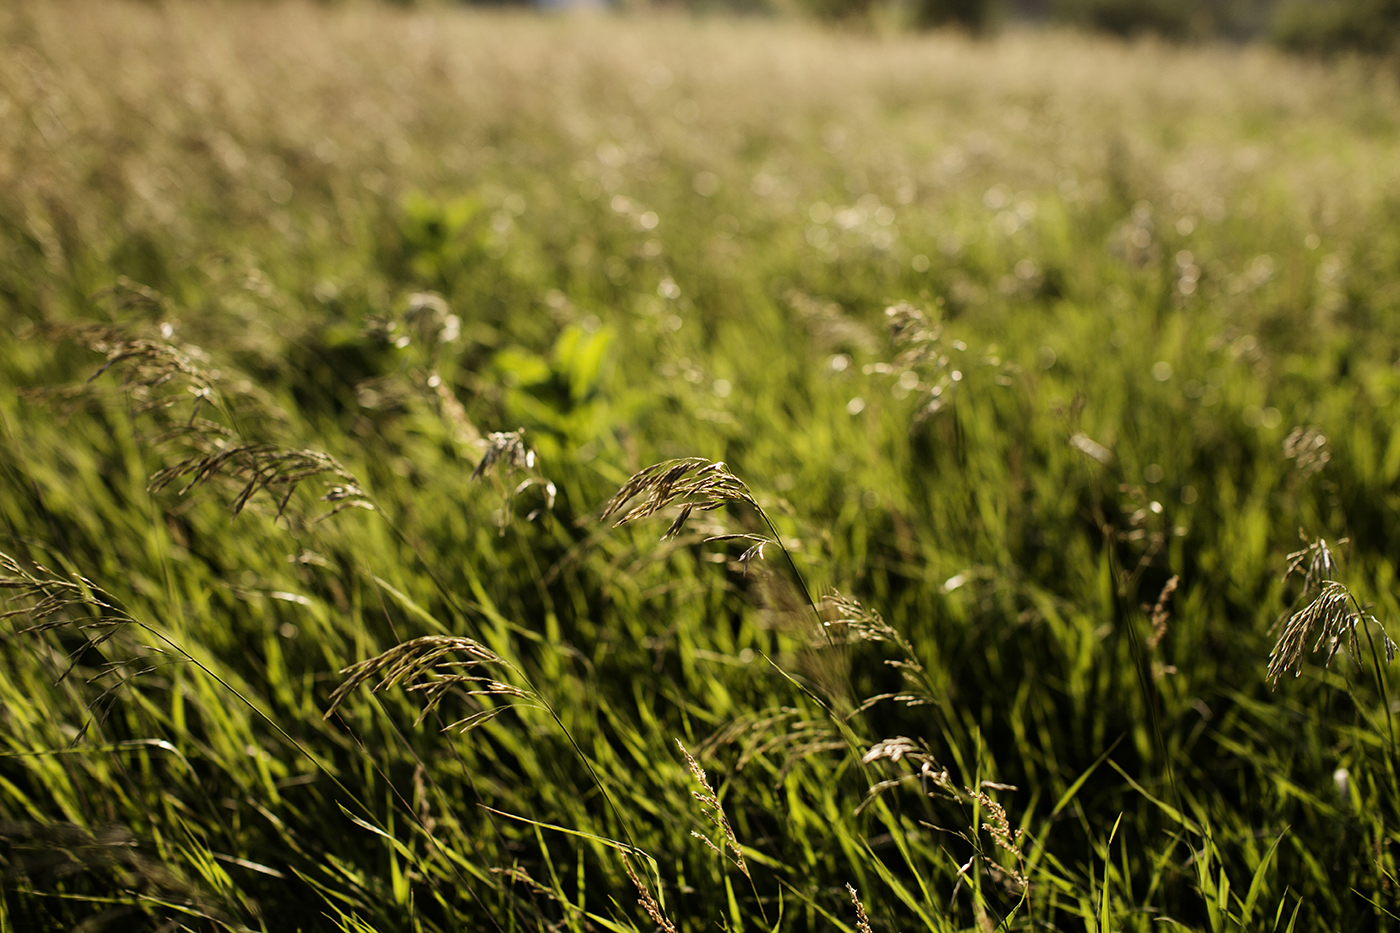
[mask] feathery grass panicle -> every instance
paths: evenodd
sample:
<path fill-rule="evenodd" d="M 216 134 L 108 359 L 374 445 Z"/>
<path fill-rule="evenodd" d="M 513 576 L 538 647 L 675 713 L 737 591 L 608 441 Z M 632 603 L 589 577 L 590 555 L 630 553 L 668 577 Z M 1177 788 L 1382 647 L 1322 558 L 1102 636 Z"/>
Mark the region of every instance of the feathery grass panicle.
<path fill-rule="evenodd" d="M 726 848 L 732 853 L 732 859 L 742 874 L 752 882 L 752 877 L 747 866 L 741 847 L 719 800 L 704 771 L 678 738 L 676 742 L 691 773 L 702 790 L 691 792 L 714 826 L 721 830 Z M 721 851 L 711 840 L 697 832 L 692 832 L 692 836 L 701 840 L 717 852 Z"/>
<path fill-rule="evenodd" d="M 186 380 L 197 403 L 214 398 L 215 388 L 212 377 L 205 368 L 209 358 L 200 349 L 190 346 L 179 346 L 167 340 L 123 337 L 111 331 L 88 340 L 89 348 L 105 354 L 106 359 L 102 366 L 90 376 L 87 382 L 91 383 L 116 366 L 123 369 L 121 383 L 124 387 L 148 390 L 158 388 L 178 379 Z"/>
<path fill-rule="evenodd" d="M 116 601 L 92 581 L 78 574 L 65 579 L 42 565 L 34 565 L 34 571 L 27 570 L 9 554 L 0 553 L 0 588 L 11 592 L 10 602 L 21 601 L 28 604 L 0 612 L 0 620 L 26 616 L 33 624 L 18 630 L 17 634 L 37 634 L 66 626 L 85 634 L 83 644 L 69 654 L 69 660 L 74 662 L 86 650 L 97 647 L 114 637 L 121 628 L 139 624 L 116 605 Z M 59 679 L 64 679 L 73 670 L 71 664 Z"/>
<path fill-rule="evenodd" d="M 1331 454 L 1327 447 L 1328 439 L 1315 427 L 1296 426 L 1283 442 L 1283 456 L 1293 461 L 1302 478 L 1306 479 L 1321 471 L 1331 459 Z"/>
<path fill-rule="evenodd" d="M 1314 541 L 1310 541 L 1305 531 L 1299 528 L 1300 537 L 1306 546 L 1287 555 L 1288 565 L 1283 575 L 1284 581 L 1306 566 L 1303 576 L 1303 590 L 1305 594 L 1317 586 L 1336 579 L 1338 572 L 1338 567 L 1326 540 L 1320 537 Z M 1336 543 L 1340 545 L 1348 543 L 1349 539 L 1343 538 Z"/>
<path fill-rule="evenodd" d="M 211 370 L 209 356 L 199 347 L 174 343 L 171 324 L 163 323 L 161 337 L 133 337 L 116 328 L 105 325 L 50 325 L 44 328 L 44 334 L 54 341 L 70 339 L 105 357 L 105 361 L 80 384 L 26 389 L 25 396 L 41 400 L 59 400 L 71 405 L 93 397 L 95 381 L 110 371 L 118 373 L 117 385 L 133 402 L 133 410 L 142 413 L 164 411 L 183 401 L 194 402 L 187 421 L 195 422 L 204 404 L 219 404 L 220 398 L 216 385 L 217 373 Z M 182 385 L 183 391 L 158 391 Z"/>
<path fill-rule="evenodd" d="M 926 741 L 921 739 L 916 741 L 903 735 L 874 743 L 861 757 L 861 764 L 868 765 L 885 759 L 895 764 L 904 761 L 917 767 L 911 772 L 904 772 L 893 778 L 878 781 L 867 788 L 865 798 L 856 806 L 854 813 L 859 815 L 884 792 L 916 782 L 930 797 L 940 791 L 956 796 L 956 791 L 947 768 L 939 765 Z"/>
<path fill-rule="evenodd" d="M 477 480 L 494 467 L 499 471 L 503 465 L 509 469 L 523 471 L 533 469 L 536 462 L 536 452 L 524 442 L 524 427 L 508 432 L 493 432 L 486 437 L 487 447 L 471 476 L 470 480 Z"/>
<path fill-rule="evenodd" d="M 1179 575 L 1173 575 L 1164 584 L 1155 603 L 1150 607 L 1144 604 L 1143 609 L 1150 612 L 1150 620 L 1152 627 L 1152 631 L 1148 639 L 1148 647 L 1154 650 L 1158 647 L 1166 634 L 1167 624 L 1171 615 L 1168 604 L 1180 581 Z"/>
<path fill-rule="evenodd" d="M 919 393 L 922 399 L 917 418 L 921 420 L 936 414 L 947 405 L 962 376 L 952 365 L 947 350 L 961 351 L 966 348 L 960 341 L 952 341 L 950 347 L 944 346 L 942 325 L 908 302 L 901 302 L 885 309 L 890 340 L 898 352 L 890 363 L 877 365 L 877 371 L 900 375 L 900 385 L 907 391 Z M 917 379 L 911 384 L 905 383 L 907 373 L 912 373 Z"/>
<path fill-rule="evenodd" d="M 739 754 L 734 766 L 736 772 L 741 771 L 755 759 L 776 751 L 784 755 L 778 771 L 779 778 L 784 777 L 801 761 L 813 755 L 845 750 L 849 747 L 826 717 L 812 717 L 809 711 L 791 707 L 782 707 L 758 710 L 736 718 L 705 740 L 697 751 L 703 757 L 709 757 L 719 746 L 738 745 Z"/>
<path fill-rule="evenodd" d="M 662 537 L 664 541 L 679 534 L 692 511 L 709 511 L 735 500 L 759 507 L 745 483 L 729 471 L 725 463 L 701 458 L 685 458 L 665 461 L 648 467 L 634 474 L 605 505 L 600 517 L 604 521 L 619 512 L 635 497 L 644 496 L 643 500 L 619 519 L 615 525 L 626 524 L 652 515 L 673 504 L 680 505 L 680 512 Z"/>
<path fill-rule="evenodd" d="M 884 309 L 891 342 L 903 349 L 896 362 L 908 364 L 936 360 L 939 354 L 935 346 L 941 338 L 943 325 L 929 319 L 924 313 L 909 302 L 902 302 Z"/>
<path fill-rule="evenodd" d="M 407 690 L 421 694 L 425 704 L 414 724 L 418 725 L 438 708 L 444 698 L 452 692 L 467 697 L 491 696 L 512 699 L 535 700 L 531 692 L 488 676 L 462 672 L 492 666 L 509 669 L 510 664 L 474 639 L 456 636 L 429 635 L 403 642 L 379 654 L 342 669 L 339 673 L 347 678 L 332 694 L 323 719 L 329 719 L 355 689 L 378 676 L 379 682 L 371 688 L 375 694 L 408 681 Z M 446 727 L 467 730 L 482 724 L 515 704 L 506 704 L 483 709 Z M 466 660 L 442 660 L 453 655 L 465 656 Z"/>
<path fill-rule="evenodd" d="M 1357 626 L 1371 623 L 1379 629 L 1387 663 L 1393 662 L 1397 648 L 1377 618 L 1364 612 L 1353 593 L 1337 579 L 1338 567 L 1327 542 L 1321 538 L 1311 541 L 1301 528 L 1299 533 L 1306 546 L 1288 555 L 1284 579 L 1301 571 L 1303 575 L 1303 589 L 1299 599 L 1305 598 L 1316 588 L 1318 594 L 1301 609 L 1290 614 L 1269 657 L 1267 678 L 1275 687 L 1281 676 L 1291 668 L 1299 676 L 1304 655 L 1315 629 L 1318 635 L 1311 650 L 1314 654 L 1327 644 L 1325 667 L 1344 643 L 1353 660 L 1360 664 L 1360 649 Z"/>
<path fill-rule="evenodd" d="M 407 307 L 403 313 L 403 319 L 408 328 L 413 331 L 420 342 L 428 345 L 435 356 L 443 345 L 455 342 L 461 334 L 461 320 L 452 310 L 445 298 L 437 292 L 427 291 L 415 293 L 409 296 Z"/>
<path fill-rule="evenodd" d="M 993 782 L 982 782 L 978 789 L 965 788 L 965 792 L 979 803 L 987 815 L 983 828 L 991 835 L 998 846 L 1014 854 L 1019 854 L 1019 846 L 1024 833 L 1021 829 L 1012 830 L 1004 807 L 986 793 L 987 789 L 1006 790 L 1014 791 L 1018 788 Z"/>
<path fill-rule="evenodd" d="M 362 488 L 358 480 L 335 458 L 320 451 L 286 448 L 271 444 L 246 444 L 228 445 L 216 440 L 212 449 L 160 470 L 151 477 L 147 489 L 153 492 L 159 491 L 186 477 L 189 481 L 177 492 L 180 497 L 220 476 L 246 481 L 231 503 L 232 515 L 238 515 L 258 491 L 266 490 L 277 498 L 276 516 L 281 518 L 293 494 L 302 481 L 317 476 L 328 476 L 340 483 L 328 483 L 329 491 L 321 500 L 333 504 L 333 508 L 319 518 L 325 518 L 351 507 L 375 511 L 376 507 Z"/>
<path fill-rule="evenodd" d="M 914 740 L 904 736 L 898 736 L 893 738 L 880 740 L 872 745 L 862 756 L 861 763 L 868 764 L 885 759 L 895 762 L 906 760 L 922 765 L 936 763 L 925 742 Z"/>
<path fill-rule="evenodd" d="M 908 706 L 919 706 L 934 702 L 934 687 L 923 664 L 918 658 L 913 643 L 886 621 L 877 610 L 864 606 L 860 602 L 837 591 L 823 596 L 822 605 L 830 618 L 823 623 L 829 632 L 833 632 L 832 641 L 853 640 L 894 643 L 901 650 L 903 657 L 899 659 L 887 659 L 884 664 L 900 671 L 903 680 L 911 686 L 910 690 L 877 694 L 866 698 L 850 713 L 852 717 L 887 699 Z"/>
<path fill-rule="evenodd" d="M 531 487 L 539 487 L 544 496 L 544 505 L 531 511 L 526 517 L 526 521 L 532 521 L 544 512 L 553 510 L 557 494 L 555 483 L 536 473 L 537 455 L 524 441 L 524 427 L 510 432 L 493 432 L 486 439 L 487 447 L 481 459 L 471 475 L 470 481 L 475 481 L 494 468 L 494 476 L 501 493 L 501 505 L 497 515 L 499 535 L 504 536 L 511 514 L 511 505 L 515 499 Z M 513 487 L 506 482 L 502 472 L 522 471 L 532 473 Z"/>
<path fill-rule="evenodd" d="M 999 874 L 1004 873 L 1013 888 L 1025 893 L 1029 887 L 1026 875 L 1023 849 L 1024 831 L 1020 829 L 1012 830 L 1005 808 L 987 793 L 989 789 L 1015 791 L 1016 787 L 985 781 L 976 789 L 964 788 L 965 792 L 979 805 L 983 814 L 981 828 L 991 836 L 995 845 L 1007 852 L 1016 860 L 1017 868 L 1009 870 L 999 864 L 988 854 L 982 854 L 983 862 L 993 871 Z"/>
<path fill-rule="evenodd" d="M 1357 644 L 1356 627 L 1362 616 L 1359 610 L 1353 607 L 1353 597 L 1345 585 L 1333 580 L 1323 582 L 1319 595 L 1303 608 L 1290 616 L 1271 654 L 1267 677 L 1275 685 L 1284 672 L 1292 668 L 1296 676 L 1300 675 L 1303 656 L 1315 629 L 1319 633 L 1311 651 L 1316 653 L 1325 642 L 1329 645 L 1324 666 L 1328 665 L 1345 638 L 1350 652 L 1354 659 L 1359 658 L 1359 648 Z M 1388 658 L 1392 655 L 1388 648 Z"/>
<path fill-rule="evenodd" d="M 866 607 L 857 600 L 844 595 L 837 590 L 822 596 L 821 605 L 831 617 L 823 623 L 829 629 L 835 628 L 838 634 L 848 639 L 877 642 L 890 641 L 903 642 L 902 636 L 875 609 Z"/>

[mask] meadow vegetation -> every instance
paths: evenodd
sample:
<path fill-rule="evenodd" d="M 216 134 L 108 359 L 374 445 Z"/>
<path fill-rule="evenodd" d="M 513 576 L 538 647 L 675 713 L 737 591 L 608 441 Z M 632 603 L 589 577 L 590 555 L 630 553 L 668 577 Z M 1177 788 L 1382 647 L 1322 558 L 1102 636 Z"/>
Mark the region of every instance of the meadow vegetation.
<path fill-rule="evenodd" d="M 1400 99 L 1393 79 L 1364 63 L 1301 63 L 1264 50 L 1126 44 L 1066 35 L 874 37 L 766 21 L 582 18 L 304 4 L 100 2 L 0 7 L 0 579 L 0 930 L 613 931 L 1380 930 L 1395 921 L 1400 802 L 1386 627 L 1397 633 L 1400 494 Z"/>

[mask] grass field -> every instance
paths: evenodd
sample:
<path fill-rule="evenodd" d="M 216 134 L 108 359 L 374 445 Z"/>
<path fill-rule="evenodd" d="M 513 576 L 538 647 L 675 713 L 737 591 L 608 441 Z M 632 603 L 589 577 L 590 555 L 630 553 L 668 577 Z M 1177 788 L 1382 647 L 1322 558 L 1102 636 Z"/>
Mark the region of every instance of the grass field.
<path fill-rule="evenodd" d="M 1115 44 L 1066 34 L 886 37 L 763 20 L 593 19 L 287 3 L 96 3 L 0 7 L 0 578 L 10 595 L 0 651 L 0 930 L 611 931 L 1380 930 L 1399 920 L 1400 785 L 1383 625 L 1400 633 L 1400 95 L 1392 75 L 1357 61 L 1326 66 L 1250 49 Z"/>

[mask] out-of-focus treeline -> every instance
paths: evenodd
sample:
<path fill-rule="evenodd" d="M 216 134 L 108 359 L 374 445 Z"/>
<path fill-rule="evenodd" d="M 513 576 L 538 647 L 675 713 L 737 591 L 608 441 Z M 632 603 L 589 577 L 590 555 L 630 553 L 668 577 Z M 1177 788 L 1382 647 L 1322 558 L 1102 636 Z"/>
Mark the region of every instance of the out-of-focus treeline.
<path fill-rule="evenodd" d="M 979 34 L 1014 25 L 1060 25 L 1132 37 L 1151 35 L 1174 41 L 1268 41 L 1299 52 L 1329 54 L 1355 52 L 1381 54 L 1400 53 L 1400 0 L 390 0 L 403 5 L 424 5 L 459 2 L 553 7 L 678 8 L 702 12 L 731 12 L 765 15 L 798 15 L 838 21 L 871 22 L 884 27 L 913 29 L 956 26 Z"/>

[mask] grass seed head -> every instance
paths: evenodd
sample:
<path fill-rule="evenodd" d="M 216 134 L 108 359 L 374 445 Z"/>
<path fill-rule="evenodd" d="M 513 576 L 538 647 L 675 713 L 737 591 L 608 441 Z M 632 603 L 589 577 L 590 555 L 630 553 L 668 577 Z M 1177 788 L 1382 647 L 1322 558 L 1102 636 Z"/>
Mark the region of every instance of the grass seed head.
<path fill-rule="evenodd" d="M 423 697 L 424 705 L 415 723 L 419 724 L 438 708 L 447 694 L 455 692 L 467 697 L 491 696 L 496 698 L 534 700 L 533 694 L 516 686 L 475 672 L 488 667 L 509 668 L 508 663 L 479 642 L 466 637 L 431 635 L 412 639 L 341 670 L 346 679 L 332 694 L 324 720 L 334 714 L 352 692 L 367 681 L 379 678 L 372 690 L 377 693 L 406 682 L 407 690 Z M 446 727 L 466 730 L 481 724 L 514 705 L 508 703 L 487 708 Z"/>
<path fill-rule="evenodd" d="M 860 602 L 837 591 L 822 596 L 821 605 L 828 617 L 824 623 L 829 630 L 834 629 L 836 634 L 848 639 L 877 642 L 902 640 L 899 633 L 885 620 L 877 610 L 863 606 Z"/>
<path fill-rule="evenodd" d="M 734 863 L 746 878 L 751 878 L 741 847 L 718 798 L 704 771 L 678 738 L 676 742 L 692 775 L 702 790 L 693 792 L 694 797 L 706 813 L 710 820 L 722 833 L 726 847 L 730 850 Z M 713 849 L 720 851 L 714 843 L 697 833 L 692 833 L 707 843 Z"/>
<path fill-rule="evenodd" d="M 1315 630 L 1319 633 L 1312 649 L 1314 653 L 1327 641 L 1329 647 L 1325 664 L 1329 663 L 1345 636 L 1353 658 L 1360 658 L 1356 638 L 1356 626 L 1362 615 L 1352 607 L 1353 599 L 1348 589 L 1342 584 L 1333 580 L 1326 580 L 1318 596 L 1289 618 L 1271 654 L 1267 678 L 1275 684 L 1284 672 L 1292 668 L 1296 676 L 1300 675 L 1303 656 Z"/>
<path fill-rule="evenodd" d="M 1305 480 L 1322 470 L 1330 460 L 1331 455 L 1327 447 L 1327 438 L 1314 427 L 1297 426 L 1293 429 L 1283 443 L 1283 454 L 1286 459 L 1293 460 L 1297 469 Z"/>
<path fill-rule="evenodd" d="M 1167 665 L 1156 657 L 1156 653 L 1167 631 L 1167 624 L 1171 615 L 1169 604 L 1171 598 L 1179 583 L 1179 576 L 1174 575 L 1164 584 L 1155 604 L 1149 607 L 1145 603 L 1142 608 L 1145 612 L 1150 611 L 1150 619 L 1152 630 L 1147 639 L 1148 647 L 1153 656 L 1151 666 L 1153 681 L 1159 681 L 1168 674 L 1177 673 L 1175 666 Z"/>
<path fill-rule="evenodd" d="M 271 444 L 229 444 L 220 438 L 206 445 L 206 450 L 160 470 L 151 477 L 147 489 L 152 492 L 160 491 L 180 480 L 187 480 L 177 494 L 182 496 L 219 477 L 241 480 L 244 484 L 230 505 L 233 515 L 238 515 L 258 492 L 265 490 L 277 498 L 277 518 L 284 514 L 291 497 L 302 481 L 317 476 L 330 477 L 329 492 L 320 499 L 334 506 L 322 519 L 350 507 L 372 510 L 376 508 L 355 477 L 334 457 L 316 450 L 286 448 Z"/>
<path fill-rule="evenodd" d="M 747 486 L 720 461 L 711 461 L 704 458 L 686 458 L 665 461 L 648 467 L 634 474 L 605 505 L 600 518 L 606 520 L 619 512 L 637 496 L 644 498 L 617 521 L 616 525 L 626 524 L 653 515 L 671 505 L 680 505 L 680 511 L 662 538 L 667 539 L 677 536 L 692 512 L 713 510 L 729 502 L 743 502 L 759 508 Z"/>
<path fill-rule="evenodd" d="M 1344 643 L 1353 661 L 1360 663 L 1358 625 L 1373 624 L 1380 630 L 1383 649 L 1388 664 L 1395 658 L 1396 646 L 1375 616 L 1363 613 L 1359 602 L 1345 585 L 1337 581 L 1338 567 L 1325 539 L 1310 540 L 1304 531 L 1299 529 L 1305 547 L 1288 555 L 1284 579 L 1298 572 L 1303 573 L 1303 596 L 1318 590 L 1316 596 L 1301 609 L 1289 615 L 1270 656 L 1267 678 L 1275 687 L 1282 674 L 1291 668 L 1298 677 L 1307 646 L 1317 632 L 1311 652 L 1315 653 L 1327 644 L 1326 666 Z"/>
<path fill-rule="evenodd" d="M 676 933 L 677 929 L 674 923 L 665 915 L 655 897 L 633 867 L 627 855 L 624 851 L 621 855 L 626 873 L 638 892 L 638 903 L 656 925 L 657 929 L 663 933 Z"/>
<path fill-rule="evenodd" d="M 1336 579 L 1338 572 L 1337 564 L 1325 539 L 1319 538 L 1311 542 L 1304 530 L 1300 529 L 1299 534 L 1306 547 L 1287 555 L 1288 565 L 1283 576 L 1285 580 L 1305 566 L 1303 583 L 1304 591 L 1310 591 L 1317 586 Z M 1349 540 L 1344 538 L 1336 543 L 1345 545 Z"/>
<path fill-rule="evenodd" d="M 471 475 L 472 480 L 478 479 L 494 466 L 499 471 L 502 465 L 514 470 L 529 470 L 534 468 L 536 461 L 536 455 L 533 449 L 527 446 L 524 441 L 525 428 L 520 428 L 510 432 L 492 432 L 487 439 L 488 447 Z"/>
<path fill-rule="evenodd" d="M 857 911 L 857 921 L 856 925 L 859 933 L 872 933 L 872 931 L 867 913 L 856 889 L 848 882 L 846 886 L 848 892 Z"/>

